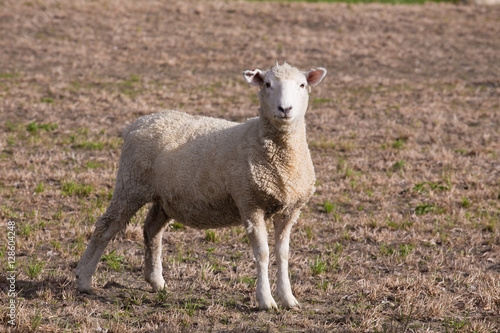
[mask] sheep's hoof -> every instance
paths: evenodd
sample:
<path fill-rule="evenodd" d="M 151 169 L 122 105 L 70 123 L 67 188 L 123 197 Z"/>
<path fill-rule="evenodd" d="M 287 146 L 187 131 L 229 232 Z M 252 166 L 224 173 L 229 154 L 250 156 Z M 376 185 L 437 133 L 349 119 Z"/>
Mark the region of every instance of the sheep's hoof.
<path fill-rule="evenodd" d="M 282 303 L 283 307 L 288 308 L 300 308 L 301 306 L 299 302 L 298 302 L 294 296 L 290 296 L 292 297 L 282 301 Z"/>
<path fill-rule="evenodd" d="M 91 279 L 87 280 L 83 280 L 82 278 L 77 277 L 77 287 L 76 285 L 77 290 L 83 293 L 91 294 Z"/>
<path fill-rule="evenodd" d="M 165 282 L 163 278 L 146 278 L 146 280 L 152 287 L 154 291 L 159 291 L 164 290 L 166 286 Z"/>
<path fill-rule="evenodd" d="M 300 308 L 300 304 L 294 296 L 291 291 L 285 292 L 287 291 L 279 290 L 278 288 L 277 293 L 277 298 L 280 302 L 284 308 Z"/>
<path fill-rule="evenodd" d="M 273 309 L 278 310 L 278 308 L 277 304 L 273 298 L 269 299 L 271 300 L 262 301 L 264 302 L 259 302 L 259 310 L 271 310 Z"/>

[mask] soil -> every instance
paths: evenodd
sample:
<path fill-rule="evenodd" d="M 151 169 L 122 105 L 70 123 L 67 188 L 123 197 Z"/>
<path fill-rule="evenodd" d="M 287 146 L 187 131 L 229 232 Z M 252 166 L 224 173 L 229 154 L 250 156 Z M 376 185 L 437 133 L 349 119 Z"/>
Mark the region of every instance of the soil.
<path fill-rule="evenodd" d="M 496 332 L 500 322 L 500 6 L 437 4 L 413 5 L 365 5 L 223 1 L 26 1 L 0 0 L 0 224 L 5 231 L 14 223 L 16 228 L 16 328 L 8 324 L 9 249 L 0 242 L 0 254 L 5 272 L 0 272 L 0 320 L 3 330 L 21 332 L 160 332 Z M 108 247 L 96 274 L 91 296 L 75 291 L 74 269 L 91 235 L 94 222 L 104 211 L 112 195 L 122 140 L 121 131 L 139 116 L 169 108 L 241 122 L 257 115 L 257 90 L 244 83 L 242 70 L 270 67 L 283 60 L 304 70 L 322 66 L 329 71 L 324 81 L 312 90 L 307 118 L 309 143 L 317 176 L 317 191 L 292 232 L 290 270 L 294 294 L 303 306 L 299 309 L 257 312 L 255 297 L 255 269 L 244 228 L 199 231 L 174 223 L 164 235 L 164 274 L 168 290 L 154 294 L 143 278 L 142 224 L 148 208 L 143 209 Z M 272 280 L 277 269 L 271 264 Z"/>

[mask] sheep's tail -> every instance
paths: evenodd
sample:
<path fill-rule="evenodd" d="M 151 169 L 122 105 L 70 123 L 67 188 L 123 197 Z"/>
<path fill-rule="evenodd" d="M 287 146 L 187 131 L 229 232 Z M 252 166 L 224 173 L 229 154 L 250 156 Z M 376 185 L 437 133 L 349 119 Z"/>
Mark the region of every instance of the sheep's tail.
<path fill-rule="evenodd" d="M 122 138 L 125 140 L 128 135 L 133 129 L 133 124 L 131 124 L 127 126 L 122 132 Z"/>

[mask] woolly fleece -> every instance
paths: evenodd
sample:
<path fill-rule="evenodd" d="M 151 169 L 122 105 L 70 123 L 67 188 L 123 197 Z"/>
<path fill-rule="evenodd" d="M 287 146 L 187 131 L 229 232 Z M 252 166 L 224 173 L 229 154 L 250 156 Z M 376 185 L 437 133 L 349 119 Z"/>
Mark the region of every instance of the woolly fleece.
<path fill-rule="evenodd" d="M 272 218 L 275 229 L 275 250 L 278 270 L 276 294 L 286 308 L 300 305 L 292 294 L 288 273 L 289 239 L 292 226 L 298 218 L 302 207 L 313 194 L 315 179 L 314 170 L 307 143 L 304 117 L 308 99 L 306 84 L 317 85 L 327 72 L 322 67 L 305 73 L 285 64 L 264 72 L 257 70 L 243 72 L 245 79 L 251 84 L 260 86 L 259 98 L 261 103 L 258 117 L 241 124 L 213 118 L 194 116 L 176 111 L 166 111 L 142 117 L 125 129 L 123 146 L 114 194 L 109 207 L 96 223 L 95 231 L 76 269 L 78 290 L 89 292 L 91 288 L 91 278 L 102 254 L 110 239 L 125 226 L 138 209 L 148 202 L 153 202 L 144 225 L 145 257 L 145 278 L 155 290 L 164 289 L 165 282 L 162 276 L 161 239 L 166 223 L 173 219 L 185 225 L 197 228 L 214 228 L 243 224 L 251 241 L 258 273 L 256 294 L 260 309 L 278 308 L 272 296 L 268 275 L 269 253 L 265 220 Z"/>
<path fill-rule="evenodd" d="M 305 127 L 299 135 L 273 136 L 268 124 L 255 117 L 242 124 L 207 117 L 193 116 L 177 111 L 165 111 L 140 118 L 124 131 L 124 143 L 120 168 L 128 183 L 123 185 L 129 191 L 146 188 L 148 193 L 137 193 L 138 196 L 148 196 L 147 202 L 159 200 L 166 214 L 180 223 L 197 228 L 213 228 L 242 224 L 240 211 L 259 208 L 265 212 L 267 218 L 276 213 L 284 213 L 303 205 L 313 193 L 315 180 L 313 166 L 305 140 Z"/>

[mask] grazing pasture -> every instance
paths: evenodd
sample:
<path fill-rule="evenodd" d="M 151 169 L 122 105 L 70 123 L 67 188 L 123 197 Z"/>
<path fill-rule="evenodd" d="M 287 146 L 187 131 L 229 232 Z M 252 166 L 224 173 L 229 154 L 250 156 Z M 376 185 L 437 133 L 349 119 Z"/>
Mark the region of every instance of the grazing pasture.
<path fill-rule="evenodd" d="M 0 258 L 0 328 L 20 332 L 496 332 L 500 326 L 500 31 L 500 8 L 458 4 L 393 5 L 219 1 L 24 1 L 0 0 Z M 77 292 L 74 271 L 93 231 L 93 224 L 110 203 L 122 144 L 121 131 L 139 117 L 168 108 L 240 122 L 257 115 L 257 88 L 249 88 L 241 74 L 244 69 L 272 67 L 277 59 L 303 69 L 325 67 L 329 74 L 312 92 L 306 117 L 308 141 L 316 171 L 316 192 L 292 230 L 290 245 L 290 279 L 301 309 L 258 311 L 255 297 L 256 269 L 244 226 L 225 229 L 196 230 L 173 222 L 163 236 L 163 274 L 168 288 L 155 293 L 143 279 L 144 253 L 142 227 L 148 207 L 141 210 L 107 248 L 94 277 L 92 295 Z M 17 300 L 12 313 L 10 291 L 14 275 Z M 269 266 L 272 292 L 276 289 L 276 265 Z M 273 229 L 270 225 L 270 244 L 274 243 Z M 9 247 L 9 239 L 16 242 L 15 251 Z M 14 312 L 16 329 L 9 322 Z"/>

